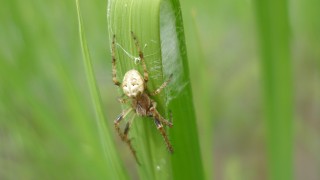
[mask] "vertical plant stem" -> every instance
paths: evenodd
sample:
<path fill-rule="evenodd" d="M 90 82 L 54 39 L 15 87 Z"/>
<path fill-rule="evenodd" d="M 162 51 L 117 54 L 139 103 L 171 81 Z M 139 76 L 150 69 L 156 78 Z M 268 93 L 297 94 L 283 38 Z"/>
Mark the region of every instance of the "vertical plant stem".
<path fill-rule="evenodd" d="M 265 107 L 267 124 L 267 135 L 269 159 L 269 179 L 276 180 L 288 180 L 293 178 L 293 172 L 292 168 L 293 164 L 293 137 L 292 128 L 293 108 L 292 75 L 292 65 L 289 54 L 289 41 L 288 10 L 287 1 L 267 0 L 256 1 L 256 11 L 260 34 L 261 55 L 262 61 L 261 61 L 263 77 L 262 81 L 264 82 Z"/>

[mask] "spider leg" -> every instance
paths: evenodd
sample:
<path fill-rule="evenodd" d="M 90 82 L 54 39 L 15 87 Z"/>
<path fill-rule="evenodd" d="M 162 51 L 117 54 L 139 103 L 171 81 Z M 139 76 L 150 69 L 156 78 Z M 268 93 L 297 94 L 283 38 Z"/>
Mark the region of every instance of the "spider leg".
<path fill-rule="evenodd" d="M 159 94 L 168 84 L 171 80 L 173 75 L 172 73 L 167 80 L 157 89 L 153 92 L 150 94 L 153 96 Z"/>
<path fill-rule="evenodd" d="M 131 30 L 131 34 L 133 38 L 137 49 L 139 54 L 140 59 L 141 59 L 144 72 L 144 80 L 146 85 L 148 81 L 149 76 L 148 78 L 148 73 L 147 68 L 145 62 L 144 56 L 142 51 L 141 50 L 139 43 L 134 33 Z"/>
<path fill-rule="evenodd" d="M 129 113 L 131 110 L 132 112 L 132 108 L 131 108 L 127 109 L 128 110 L 122 112 L 119 116 L 114 122 L 114 125 L 116 130 L 118 134 L 121 138 L 122 140 L 124 136 L 124 135 L 125 134 L 121 133 L 119 125 L 121 120 L 125 118 Z"/>
<path fill-rule="evenodd" d="M 140 165 L 140 161 L 139 163 L 136 153 L 136 152 L 131 143 L 131 139 L 128 139 L 128 134 L 132 123 L 135 118 L 135 113 L 132 118 L 126 123 L 126 128 L 125 126 L 124 133 L 122 139 L 125 143 L 126 142 L 130 149 L 130 150 L 134 157 L 137 163 Z"/>
<path fill-rule="evenodd" d="M 121 83 L 117 80 L 117 77 L 116 72 L 117 74 L 116 65 L 116 61 L 115 46 L 115 35 L 113 35 L 112 46 L 112 69 L 113 81 L 115 85 L 120 87 Z"/>
<path fill-rule="evenodd" d="M 126 124 L 125 129 L 123 134 L 121 131 L 119 125 L 121 120 L 125 118 L 132 110 L 132 108 L 130 108 L 128 109 L 119 115 L 119 116 L 114 122 L 115 128 L 122 141 L 123 141 L 128 144 L 129 147 L 131 152 L 136 160 L 138 164 L 140 164 L 137 158 L 136 153 L 136 152 L 133 147 L 129 138 L 128 140 L 128 133 L 130 129 L 131 124 L 135 117 L 135 113 L 133 116 Z"/>
<path fill-rule="evenodd" d="M 173 153 L 173 151 L 174 151 L 172 146 L 168 138 L 164 129 L 163 130 L 163 126 L 160 121 L 156 118 L 154 119 L 155 125 L 156 125 L 158 130 L 159 130 L 164 139 L 167 146 L 167 149 L 171 152 L 169 153 Z"/>
<path fill-rule="evenodd" d="M 152 102 L 152 107 L 151 105 L 150 111 L 152 112 L 152 116 L 165 125 L 170 127 L 170 129 L 173 125 L 172 120 L 172 114 L 170 111 L 170 119 L 169 121 L 167 120 L 163 117 L 161 115 L 156 109 L 156 102 Z"/>
<path fill-rule="evenodd" d="M 124 93 L 121 97 L 118 97 L 118 101 L 122 104 L 128 103 L 127 102 L 128 98 L 127 95 L 126 97 Z"/>

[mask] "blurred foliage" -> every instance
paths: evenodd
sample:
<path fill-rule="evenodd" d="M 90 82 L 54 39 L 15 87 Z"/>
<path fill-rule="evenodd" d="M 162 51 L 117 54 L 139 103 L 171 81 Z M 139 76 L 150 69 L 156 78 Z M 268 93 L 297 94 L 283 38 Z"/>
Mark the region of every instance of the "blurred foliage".
<path fill-rule="evenodd" d="M 75 1 L 3 0 L 0 9 L 0 179 L 99 179 L 106 176 L 107 172 L 99 137 L 82 59 L 78 31 Z M 196 114 L 204 166 L 208 179 L 267 179 L 266 125 L 264 120 L 261 71 L 256 18 L 254 1 L 202 1 L 183 0 L 181 4 L 184 18 L 186 37 Z M 292 0 L 288 3 L 291 62 L 293 66 L 294 123 L 293 176 L 297 179 L 319 180 L 320 157 L 318 153 L 320 149 L 320 72 L 320 25 L 318 9 L 320 2 L 316 0 L 299 1 Z M 108 127 L 112 127 L 112 120 L 122 111 L 117 101 L 117 89 L 113 86 L 111 78 L 111 60 L 108 43 L 106 13 L 106 1 L 80 1 L 87 38 L 106 116 Z M 118 150 L 131 177 L 137 179 L 135 165 L 125 145 L 117 141 Z"/>
<path fill-rule="evenodd" d="M 76 0 L 77 11 L 79 28 L 79 36 L 83 57 L 83 61 L 86 73 L 88 84 L 90 90 L 92 103 L 95 110 L 95 117 L 97 128 L 99 133 L 99 137 L 102 150 L 103 149 L 105 161 L 107 166 L 105 168 L 107 177 L 99 177 L 102 179 L 127 179 L 126 173 L 123 168 L 121 160 L 119 158 L 119 153 L 117 153 L 114 142 L 111 138 L 111 134 L 109 130 L 106 126 L 106 119 L 102 105 L 101 96 L 98 88 L 97 83 L 95 76 L 95 72 L 92 65 L 91 56 L 88 48 L 86 36 L 83 24 L 82 14 L 80 4 L 78 0 Z"/>

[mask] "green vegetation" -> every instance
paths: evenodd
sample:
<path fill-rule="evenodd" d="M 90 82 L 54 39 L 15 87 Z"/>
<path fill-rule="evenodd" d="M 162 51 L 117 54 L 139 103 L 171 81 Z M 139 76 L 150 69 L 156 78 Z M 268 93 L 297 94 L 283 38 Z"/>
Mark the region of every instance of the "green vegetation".
<path fill-rule="evenodd" d="M 80 41 L 82 49 L 84 63 L 86 71 L 87 78 L 90 89 L 91 97 L 93 101 L 94 107 L 96 111 L 96 115 L 97 127 L 99 134 L 101 145 L 104 152 L 105 160 L 107 167 L 106 166 L 107 172 L 107 179 L 125 179 L 125 173 L 122 169 L 120 159 L 118 158 L 113 141 L 111 139 L 110 133 L 106 127 L 105 121 L 106 119 L 103 112 L 101 103 L 100 94 L 97 88 L 96 81 L 89 51 L 87 45 L 85 34 L 82 23 L 82 17 L 78 0 L 76 0 L 77 9 L 78 15 L 79 29 Z"/>
<path fill-rule="evenodd" d="M 169 132 L 175 151 L 171 156 L 166 149 L 163 141 L 153 122 L 149 118 L 139 119 L 135 120 L 134 129 L 131 134 L 135 138 L 138 156 L 141 161 L 142 166 L 139 167 L 139 175 L 144 179 L 167 179 L 171 177 L 174 179 L 200 178 L 201 180 L 203 176 L 195 118 L 192 100 L 188 66 L 181 13 L 178 1 L 162 1 L 158 0 L 150 1 L 131 1 L 133 2 L 114 0 L 116 1 L 109 1 L 108 10 L 109 40 L 115 33 L 117 42 L 117 61 L 120 66 L 117 70 L 122 78 L 124 73 L 131 69 L 142 69 L 141 65 L 135 63 L 131 56 L 139 56 L 131 35 L 131 31 L 135 33 L 146 57 L 146 64 L 149 71 L 150 80 L 148 83 L 148 90 L 151 92 L 161 85 L 172 73 L 173 77 L 167 89 L 155 98 L 158 104 L 160 111 L 168 117 L 168 112 L 172 110 L 174 121 L 174 126 Z"/>
<path fill-rule="evenodd" d="M 270 159 L 269 163 L 270 179 L 281 180 L 289 180 L 293 178 L 293 135 L 292 131 L 293 111 L 293 87 L 292 83 L 293 79 L 291 59 L 289 53 L 289 28 L 287 2 L 285 1 L 262 1 L 264 0 L 256 2 L 257 10 L 257 18 L 260 31 L 262 63 L 261 64 L 263 74 L 262 79 L 264 83 L 265 104 L 267 125 L 268 151 Z"/>
<path fill-rule="evenodd" d="M 320 126 L 320 81 L 319 77 L 320 41 L 319 2 L 315 0 L 305 1 L 235 1 L 195 1 L 187 0 L 181 1 L 173 0 L 146 0 L 62 1 L 46 1 L 36 0 L 28 1 L 6 0 L 1 3 L 0 12 L 0 179 L 226 179 L 230 180 L 243 179 L 247 180 L 260 179 L 320 179 L 319 169 L 320 165 Z M 129 134 L 142 166 L 136 163 L 126 144 L 121 141 L 114 129 L 113 121 L 127 106 L 121 106 L 117 99 L 123 92 L 112 83 L 110 39 L 114 33 L 117 37 L 117 67 L 120 81 L 125 72 L 133 68 L 142 70 L 140 63 L 135 63 L 134 58 L 138 56 L 130 31 L 136 34 L 144 53 L 150 76 L 148 90 L 152 91 L 160 85 L 173 73 L 173 78 L 168 87 L 160 94 L 154 97 L 158 104 L 159 111 L 167 118 L 172 111 L 174 127 L 166 129 L 175 151 L 172 155 L 168 152 L 161 136 L 150 118 L 136 118 Z"/>

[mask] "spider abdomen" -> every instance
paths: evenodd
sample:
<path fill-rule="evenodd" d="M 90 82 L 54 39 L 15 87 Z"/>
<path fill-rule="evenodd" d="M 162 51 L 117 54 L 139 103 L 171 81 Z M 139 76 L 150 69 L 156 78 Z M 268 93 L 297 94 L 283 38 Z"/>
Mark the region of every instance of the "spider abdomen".
<path fill-rule="evenodd" d="M 139 72 L 137 70 L 133 69 L 129 71 L 124 75 L 122 86 L 122 88 L 123 90 L 126 95 L 127 96 L 131 98 L 135 97 L 144 92 L 144 82 L 143 78 Z"/>

